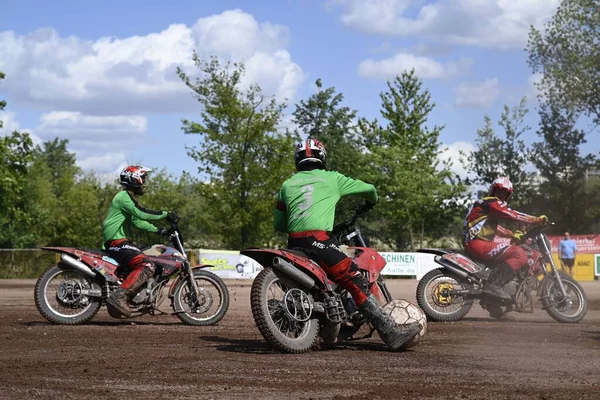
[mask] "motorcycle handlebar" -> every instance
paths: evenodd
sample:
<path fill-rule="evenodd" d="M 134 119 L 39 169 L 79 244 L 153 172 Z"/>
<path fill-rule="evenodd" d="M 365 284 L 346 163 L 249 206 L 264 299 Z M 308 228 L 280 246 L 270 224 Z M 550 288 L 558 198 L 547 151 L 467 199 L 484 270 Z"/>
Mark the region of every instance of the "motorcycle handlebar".
<path fill-rule="evenodd" d="M 333 232 L 338 232 L 345 229 L 355 225 L 358 218 L 364 215 L 368 212 L 373 208 L 375 204 L 371 204 L 366 202 L 358 206 L 353 216 L 349 221 L 345 221 L 338 224 L 333 227 Z"/>
<path fill-rule="evenodd" d="M 527 239 L 533 238 L 540 234 L 542 232 L 549 226 L 553 226 L 556 224 L 553 222 L 548 222 L 548 223 L 541 225 L 537 225 L 525 232 L 521 240 L 517 242 L 520 244 L 525 243 Z"/>

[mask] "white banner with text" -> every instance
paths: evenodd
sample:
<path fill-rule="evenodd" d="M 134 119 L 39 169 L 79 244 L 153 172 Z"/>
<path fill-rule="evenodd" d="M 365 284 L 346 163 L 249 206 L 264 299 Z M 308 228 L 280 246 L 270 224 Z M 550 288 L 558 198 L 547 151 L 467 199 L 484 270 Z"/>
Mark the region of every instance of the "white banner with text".
<path fill-rule="evenodd" d="M 240 254 L 240 251 L 218 250 L 200 249 L 198 258 L 201 264 L 208 264 L 214 266 L 208 269 L 224 279 L 254 279 L 263 267 L 257 262 L 251 258 Z M 433 254 L 405 252 L 380 252 L 381 256 L 386 260 L 386 265 L 382 272 L 383 276 L 411 276 L 419 279 L 428 272 L 436 267 Z"/>

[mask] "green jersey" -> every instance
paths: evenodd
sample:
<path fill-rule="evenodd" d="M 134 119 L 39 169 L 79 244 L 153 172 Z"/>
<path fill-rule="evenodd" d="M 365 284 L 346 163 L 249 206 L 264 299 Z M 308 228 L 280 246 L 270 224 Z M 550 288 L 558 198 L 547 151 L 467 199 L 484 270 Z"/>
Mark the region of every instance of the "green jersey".
<path fill-rule="evenodd" d="M 376 203 L 378 199 L 375 187 L 364 182 L 347 177 L 337 172 L 317 169 L 315 170 L 299 172 L 284 182 L 279 193 L 276 208 L 274 214 L 274 226 L 277 230 L 289 233 L 314 230 L 331 231 L 334 223 L 336 205 L 341 198 L 348 195 L 361 195 L 369 202 Z"/>
<path fill-rule="evenodd" d="M 151 232 L 157 232 L 158 228 L 145 221 L 159 220 L 167 217 L 167 212 L 150 210 L 140 206 L 131 194 L 124 190 L 114 196 L 111 203 L 106 217 L 103 224 L 103 242 L 102 247 L 104 250 L 104 244 L 108 241 L 127 238 L 131 238 L 131 225 L 143 230 Z"/>

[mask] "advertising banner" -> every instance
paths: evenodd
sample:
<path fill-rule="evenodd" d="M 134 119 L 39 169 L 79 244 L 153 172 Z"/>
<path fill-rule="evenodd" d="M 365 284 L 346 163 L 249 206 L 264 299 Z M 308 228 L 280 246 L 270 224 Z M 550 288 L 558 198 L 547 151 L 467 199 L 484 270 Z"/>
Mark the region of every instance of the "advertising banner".
<path fill-rule="evenodd" d="M 434 254 L 402 252 L 382 252 L 380 253 L 387 263 L 381 274 L 386 276 L 415 276 L 418 280 L 429 271 L 437 267 L 437 265 L 434 261 Z"/>
<path fill-rule="evenodd" d="M 199 249 L 199 260 L 200 264 L 209 264 L 215 266 L 207 269 L 224 279 L 254 279 L 259 272 L 264 268 L 251 258 L 240 254 L 239 251 L 215 250 Z"/>
<path fill-rule="evenodd" d="M 574 240 L 577 246 L 577 253 L 582 254 L 580 253 L 593 254 L 600 253 L 600 235 L 572 235 L 570 239 Z M 548 236 L 552 244 L 552 252 L 558 252 L 559 241 L 564 238 L 561 236 Z"/>
<path fill-rule="evenodd" d="M 600 276 L 600 254 L 595 254 L 595 276 Z"/>

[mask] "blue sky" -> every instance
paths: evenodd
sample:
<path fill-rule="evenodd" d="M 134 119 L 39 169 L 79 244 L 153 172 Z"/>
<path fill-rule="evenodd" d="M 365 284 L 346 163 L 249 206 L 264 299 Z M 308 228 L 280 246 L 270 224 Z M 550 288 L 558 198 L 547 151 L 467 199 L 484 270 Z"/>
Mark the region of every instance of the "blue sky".
<path fill-rule="evenodd" d="M 320 77 L 325 86 L 334 86 L 346 96 L 346 104 L 358 110 L 361 116 L 372 118 L 379 114 L 379 95 L 393 75 L 414 66 L 437 105 L 430 123 L 447 125 L 440 138 L 450 149 L 446 156 L 456 155 L 458 149 L 469 149 L 486 112 L 497 122 L 504 104 L 515 105 L 522 96 L 528 96 L 531 111 L 527 123 L 535 128 L 537 124 L 534 78 L 526 63 L 525 47 L 529 23 L 540 26 L 551 17 L 559 0 L 521 0 L 512 3 L 505 0 L 317 0 L 223 1 L 143 1 L 55 2 L 50 8 L 44 1 L 1 2 L 0 24 L 0 69 L 8 75 L 0 85 L 0 97 L 10 102 L 2 118 L 8 130 L 15 128 L 29 130 L 42 141 L 57 136 L 68 138 L 83 168 L 111 175 L 127 162 L 139 162 L 178 174 L 183 170 L 196 172 L 196 163 L 185 155 L 185 144 L 193 145 L 198 139 L 181 133 L 181 118 L 196 118 L 200 109 L 174 74 L 176 65 L 193 72 L 189 54 L 194 47 L 203 56 L 214 54 L 227 59 L 246 60 L 249 80 L 257 82 L 269 93 L 288 100 L 290 114 L 294 104 L 314 92 L 313 82 Z M 598 151 L 596 140 L 587 149 Z M 527 140 L 536 139 L 532 129 Z"/>

